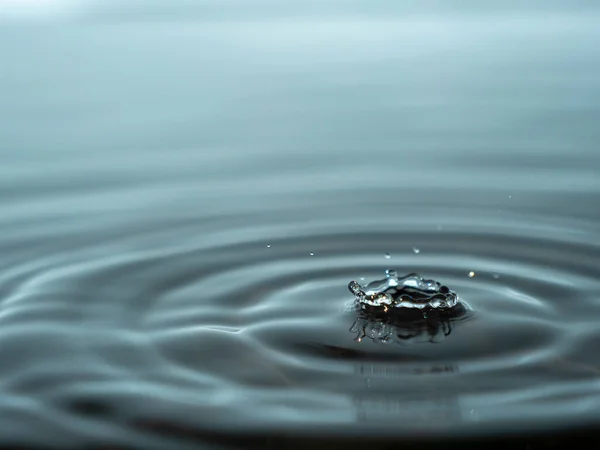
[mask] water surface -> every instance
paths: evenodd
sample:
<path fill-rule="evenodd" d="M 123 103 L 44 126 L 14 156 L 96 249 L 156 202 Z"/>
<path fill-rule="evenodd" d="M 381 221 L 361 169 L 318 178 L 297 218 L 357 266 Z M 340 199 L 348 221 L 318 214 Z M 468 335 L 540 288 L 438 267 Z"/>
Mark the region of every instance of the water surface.
<path fill-rule="evenodd" d="M 387 2 L 265 2 L 196 3 L 168 2 L 93 3 L 31 15 L 24 10 L 0 17 L 0 215 L 0 442 L 64 448 L 103 443 L 139 448 L 192 448 L 208 434 L 313 436 L 376 439 L 440 438 L 554 430 L 598 423 L 600 416 L 600 268 L 600 153 L 600 77 L 598 10 L 593 2 L 469 3 L 455 9 L 442 2 L 407 2 L 403 7 Z M 453 288 L 470 310 L 455 317 L 409 315 L 393 322 L 366 317 L 349 307 L 348 281 L 378 279 L 390 266 L 400 273 L 416 272 Z"/>

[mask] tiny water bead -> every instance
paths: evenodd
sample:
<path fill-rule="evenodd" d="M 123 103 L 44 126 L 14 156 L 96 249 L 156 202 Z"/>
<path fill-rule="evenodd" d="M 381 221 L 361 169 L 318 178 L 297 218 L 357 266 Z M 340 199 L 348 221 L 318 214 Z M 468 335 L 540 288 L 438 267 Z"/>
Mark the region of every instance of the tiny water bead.
<path fill-rule="evenodd" d="M 380 309 L 386 312 L 391 308 L 436 309 L 448 309 L 457 305 L 459 298 L 454 291 L 434 280 L 424 279 L 414 272 L 400 278 L 396 271 L 388 268 L 385 279 L 371 282 L 363 286 L 356 281 L 352 281 L 348 284 L 348 288 L 355 297 L 358 304 L 363 308 L 371 308 Z"/>
<path fill-rule="evenodd" d="M 470 271 L 472 272 L 469 272 L 468 276 L 471 278 L 473 278 L 475 276 L 475 272 L 474 271 Z"/>
<path fill-rule="evenodd" d="M 386 259 L 390 259 L 391 258 L 391 254 L 389 253 L 385 253 L 384 256 Z"/>
<path fill-rule="evenodd" d="M 413 247 L 413 251 L 415 254 L 419 254 L 420 253 L 420 249 L 416 247 Z"/>

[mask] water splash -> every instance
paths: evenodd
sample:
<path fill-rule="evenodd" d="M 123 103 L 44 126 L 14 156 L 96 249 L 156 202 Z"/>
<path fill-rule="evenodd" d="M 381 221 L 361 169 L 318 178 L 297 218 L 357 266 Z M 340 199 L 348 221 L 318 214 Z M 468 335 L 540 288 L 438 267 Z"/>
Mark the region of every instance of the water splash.
<path fill-rule="evenodd" d="M 373 308 L 380 309 L 386 312 L 391 308 L 442 309 L 452 308 L 457 305 L 459 298 L 454 291 L 434 280 L 424 279 L 414 272 L 403 277 L 399 277 L 396 271 L 388 268 L 385 279 L 371 282 L 363 286 L 356 281 L 351 281 L 348 286 L 351 293 L 355 295 L 357 303 L 364 308 Z"/>

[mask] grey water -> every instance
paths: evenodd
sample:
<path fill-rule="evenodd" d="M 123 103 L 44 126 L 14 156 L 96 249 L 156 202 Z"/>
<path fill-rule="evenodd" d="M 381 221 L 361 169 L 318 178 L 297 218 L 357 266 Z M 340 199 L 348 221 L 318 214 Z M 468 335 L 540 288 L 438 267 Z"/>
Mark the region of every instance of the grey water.
<path fill-rule="evenodd" d="M 244 444 L 235 437 L 287 436 L 290 443 L 305 438 L 377 442 L 478 437 L 493 439 L 513 433 L 545 433 L 600 425 L 600 57 L 600 4 L 589 1 L 489 2 L 391 1 L 117 1 L 1 0 L 0 11 L 0 446 L 43 448 L 192 448 Z M 460 297 L 459 311 L 405 312 L 393 318 L 355 310 L 347 286 L 352 279 L 363 285 L 380 278 L 387 268 L 441 282 Z"/>

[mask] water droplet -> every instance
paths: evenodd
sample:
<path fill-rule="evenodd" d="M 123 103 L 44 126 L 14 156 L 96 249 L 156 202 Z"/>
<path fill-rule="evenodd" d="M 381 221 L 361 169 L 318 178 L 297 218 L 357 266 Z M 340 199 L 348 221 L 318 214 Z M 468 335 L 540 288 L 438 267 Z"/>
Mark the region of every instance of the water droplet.
<path fill-rule="evenodd" d="M 390 259 L 391 258 L 391 254 L 389 253 L 385 253 L 384 255 L 386 259 Z"/>
<path fill-rule="evenodd" d="M 472 272 L 469 272 L 468 276 L 472 278 L 473 277 L 475 276 L 475 272 L 471 271 Z"/>
<path fill-rule="evenodd" d="M 420 249 L 415 247 L 413 247 L 413 251 L 415 254 L 419 254 L 420 253 Z"/>
<path fill-rule="evenodd" d="M 495 279 L 499 279 L 500 277 L 500 275 L 496 273 L 492 274 L 492 277 Z"/>
<path fill-rule="evenodd" d="M 267 248 L 271 248 L 271 245 L 269 244 L 266 245 Z"/>
<path fill-rule="evenodd" d="M 310 252 L 310 254 L 309 252 L 310 256 L 314 256 L 314 252 Z"/>
<path fill-rule="evenodd" d="M 507 197 L 510 199 L 513 197 L 510 195 Z"/>
<path fill-rule="evenodd" d="M 348 286 L 348 288 L 353 294 L 357 295 L 361 293 L 362 292 L 360 284 L 355 281 L 351 281 Z"/>

